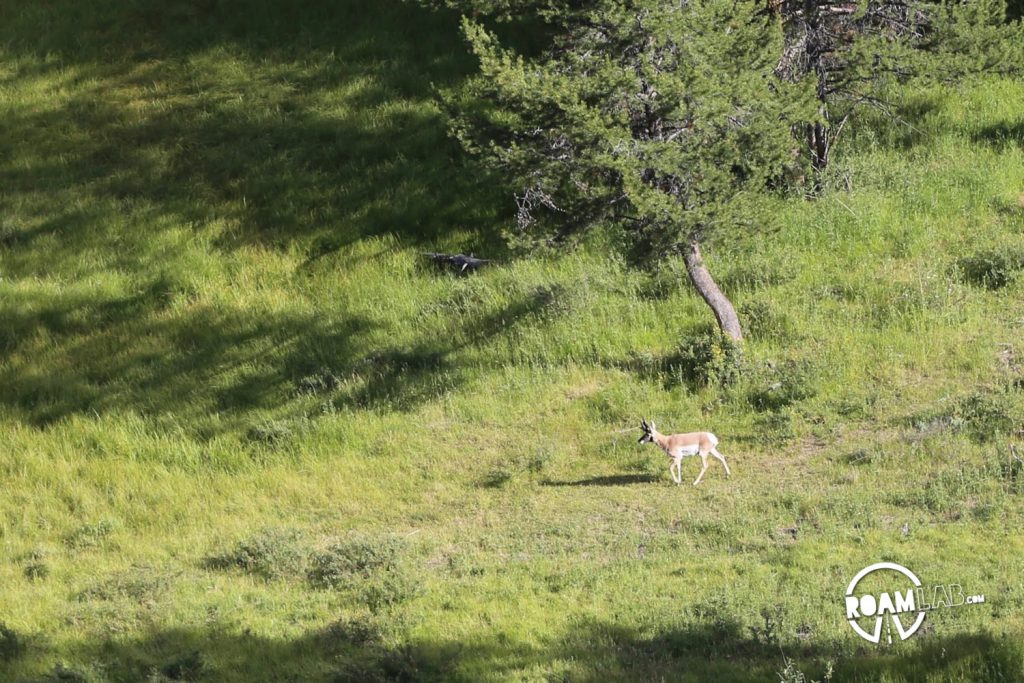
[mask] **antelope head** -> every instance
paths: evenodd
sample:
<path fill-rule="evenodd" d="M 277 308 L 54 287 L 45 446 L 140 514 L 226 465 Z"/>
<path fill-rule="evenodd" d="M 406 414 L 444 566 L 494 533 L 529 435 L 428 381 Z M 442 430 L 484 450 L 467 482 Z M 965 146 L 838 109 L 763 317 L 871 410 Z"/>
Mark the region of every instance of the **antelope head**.
<path fill-rule="evenodd" d="M 653 422 L 649 423 L 645 420 L 642 419 L 641 427 L 643 434 L 639 440 L 638 443 L 642 444 L 654 442 L 654 433 L 656 432 L 656 428 Z"/>

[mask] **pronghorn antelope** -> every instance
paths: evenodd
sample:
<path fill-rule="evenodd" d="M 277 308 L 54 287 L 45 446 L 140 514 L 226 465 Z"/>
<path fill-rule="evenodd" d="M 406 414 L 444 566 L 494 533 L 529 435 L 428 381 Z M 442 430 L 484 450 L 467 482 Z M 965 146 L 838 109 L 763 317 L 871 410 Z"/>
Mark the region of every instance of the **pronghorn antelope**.
<path fill-rule="evenodd" d="M 641 428 L 644 432 L 638 443 L 655 443 L 674 461 L 670 466 L 670 473 L 677 486 L 682 483 L 681 469 L 682 459 L 689 456 L 700 455 L 702 462 L 702 470 L 692 485 L 699 484 L 708 467 L 708 458 L 709 454 L 721 461 L 726 471 L 727 477 L 731 475 L 729 468 L 723 456 L 716 449 L 718 442 L 717 436 L 709 432 L 698 432 L 675 434 L 666 436 L 658 432 L 653 422 L 649 423 L 642 419 Z"/>

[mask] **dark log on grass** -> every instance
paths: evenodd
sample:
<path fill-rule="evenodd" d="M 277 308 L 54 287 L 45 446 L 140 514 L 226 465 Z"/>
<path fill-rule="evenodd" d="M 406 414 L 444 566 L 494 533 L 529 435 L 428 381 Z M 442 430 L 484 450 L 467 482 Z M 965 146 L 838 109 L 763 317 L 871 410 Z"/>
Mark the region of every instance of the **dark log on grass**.
<path fill-rule="evenodd" d="M 471 271 L 474 271 L 491 262 L 490 260 L 477 258 L 473 255 L 436 253 L 437 252 L 428 252 L 423 255 L 433 260 L 435 264 L 442 268 L 454 270 L 461 274 L 465 274 Z"/>

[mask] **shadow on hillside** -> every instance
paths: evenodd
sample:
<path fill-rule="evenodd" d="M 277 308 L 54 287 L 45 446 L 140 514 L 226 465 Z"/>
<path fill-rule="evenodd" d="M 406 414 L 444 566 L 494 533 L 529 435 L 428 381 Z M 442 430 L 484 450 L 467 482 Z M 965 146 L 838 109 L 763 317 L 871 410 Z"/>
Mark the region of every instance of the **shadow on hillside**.
<path fill-rule="evenodd" d="M 577 625 L 566 639 L 545 645 L 529 645 L 504 637 L 475 636 L 470 642 L 414 640 L 395 645 L 384 642 L 373 623 L 344 621 L 294 640 L 276 640 L 220 629 L 177 629 L 158 631 L 141 640 L 109 640 L 72 644 L 66 664 L 53 671 L 65 674 L 60 680 L 75 680 L 76 668 L 104 671 L 111 680 L 144 680 L 151 678 L 190 681 L 222 679 L 228 672 L 237 680 L 378 681 L 473 681 L 484 671 L 495 677 L 537 677 L 586 682 L 671 680 L 684 681 L 778 681 L 787 656 L 812 679 L 820 679 L 829 660 L 834 663 L 834 681 L 913 681 L 937 678 L 956 680 L 1022 680 L 1021 649 L 1009 642 L 985 635 L 932 638 L 902 654 L 873 651 L 864 646 L 849 647 L 802 644 L 786 647 L 738 634 L 738 626 L 730 622 L 665 631 L 648 636 L 610 623 L 588 622 Z M 53 657 L 42 647 L 27 647 L 10 659 L 16 664 L 42 670 L 52 665 Z"/>
<path fill-rule="evenodd" d="M 436 87 L 455 84 L 472 68 L 453 13 L 426 11 L 414 3 L 331 0 L 285 3 L 250 0 L 136 0 L 132 2 L 53 0 L 5 8 L 0 37 L 11 67 L 0 73 L 0 86 L 53 89 L 41 106 L 12 98 L 0 121 L 0 241 L 6 282 L 22 283 L 0 295 L 0 402 L 23 412 L 25 421 L 43 426 L 72 414 L 91 414 L 119 408 L 172 416 L 207 436 L 245 426 L 246 412 L 275 409 L 285 419 L 304 409 L 292 399 L 300 382 L 325 368 L 339 385 L 326 400 L 338 405 L 411 407 L 457 384 L 465 373 L 451 355 L 466 344 L 485 340 L 538 305 L 527 298 L 492 318 L 472 321 L 459 339 L 436 339 L 414 349 L 381 344 L 374 322 L 336 309 L 298 313 L 218 308 L 195 295 L 197 261 L 183 245 L 194 230 L 199 249 L 281 248 L 305 255 L 307 264 L 370 236 L 390 235 L 403 244 L 453 247 L 490 255 L 501 249 L 495 230 L 497 191 L 447 136 L 445 120 L 433 101 Z M 90 276 L 142 283 L 131 295 L 105 293 Z M 30 284 L 53 277 L 55 264 L 66 287 Z"/>
<path fill-rule="evenodd" d="M 372 408 L 388 407 L 399 410 L 406 410 L 446 393 L 468 380 L 478 370 L 466 366 L 456 358 L 457 352 L 470 347 L 483 345 L 524 319 L 535 315 L 549 307 L 549 292 L 542 288 L 526 294 L 496 313 L 466 319 L 462 332 L 443 339 L 436 338 L 412 348 L 392 347 L 372 350 L 354 362 L 351 357 L 341 352 L 326 364 L 331 368 L 349 368 L 361 381 L 336 393 L 331 400 L 333 405 Z"/>
<path fill-rule="evenodd" d="M 977 143 L 984 143 L 999 146 L 1013 145 L 1024 146 L 1024 121 L 1019 121 L 1014 123 L 1004 122 L 984 127 L 972 136 L 972 140 Z"/>
<path fill-rule="evenodd" d="M 22 410 L 27 421 L 41 427 L 73 414 L 100 414 L 117 409 L 153 415 L 172 413 L 179 419 L 194 417 L 199 436 L 212 437 L 215 423 L 217 431 L 246 426 L 238 422 L 248 410 L 275 407 L 287 396 L 292 382 L 287 359 L 317 357 L 313 349 L 331 349 L 332 354 L 358 353 L 373 326 L 360 316 L 328 322 L 311 315 L 273 313 L 251 314 L 200 306 L 186 315 L 164 316 L 160 311 L 176 292 L 165 283 L 156 283 L 145 291 L 130 297 L 96 301 L 93 295 L 8 297 L 2 304 L 7 326 L 0 335 L 0 346 L 16 355 L 0 372 L 0 402 Z M 283 366 L 267 359 L 285 359 Z"/>
<path fill-rule="evenodd" d="M 0 403 L 22 411 L 25 421 L 42 427 L 73 414 L 102 414 L 111 410 L 129 410 L 150 416 L 174 415 L 175 425 L 194 424 L 197 437 L 209 438 L 223 432 L 245 430 L 252 414 L 272 409 L 280 419 L 299 418 L 310 406 L 304 398 L 335 407 L 411 409 L 460 385 L 473 370 L 455 355 L 467 346 L 484 343 L 547 305 L 543 292 L 526 295 L 492 315 L 473 318 L 461 334 L 434 338 L 413 348 L 381 345 L 376 323 L 359 315 L 246 311 L 199 306 L 167 316 L 164 309 L 176 298 L 189 295 L 172 281 L 158 280 L 141 292 L 127 297 L 98 300 L 93 292 L 56 295 L 37 293 L 8 294 L 0 302 L 6 324 L 0 331 L 0 351 L 11 357 L 0 371 Z"/>
<path fill-rule="evenodd" d="M 8 244 L 29 245 L 44 234 L 75 232 L 79 246 L 90 232 L 99 243 L 118 201 L 124 207 L 149 206 L 156 225 L 163 216 L 181 225 L 225 221 L 218 245 L 229 248 L 254 243 L 283 248 L 297 241 L 314 259 L 368 235 L 391 234 L 413 244 L 435 244 L 456 229 L 472 235 L 464 248 L 492 252 L 498 248 L 493 207 L 502 202 L 479 169 L 471 167 L 447 133 L 444 118 L 433 103 L 434 87 L 457 83 L 473 66 L 460 38 L 456 15 L 424 11 L 411 2 L 375 3 L 358 0 L 282 3 L 236 0 L 166 3 L 148 0 L 100 9 L 78 0 L 57 0 L 21 9 L 0 33 L 10 51 L 34 56 L 3 78 L 9 83 L 38 79 L 66 85 L 71 100 L 52 108 L 10 106 L 0 124 L 2 152 L 31 162 L 0 165 L 5 201 L 25 214 L 53 215 L 46 195 L 74 187 L 79 210 L 0 236 Z"/>

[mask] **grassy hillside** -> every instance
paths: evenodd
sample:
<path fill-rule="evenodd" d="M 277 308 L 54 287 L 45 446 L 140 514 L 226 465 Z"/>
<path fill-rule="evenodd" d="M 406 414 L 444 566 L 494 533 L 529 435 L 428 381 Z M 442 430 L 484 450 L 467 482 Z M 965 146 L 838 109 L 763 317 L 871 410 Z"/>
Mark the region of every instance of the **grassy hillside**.
<path fill-rule="evenodd" d="M 264 680 L 777 680 L 788 659 L 809 677 L 862 681 L 1024 680 L 1024 468 L 1011 454 L 1024 413 L 1024 82 L 995 81 L 899 94 L 905 125 L 866 116 L 842 148 L 830 191 L 817 201 L 779 201 L 746 240 L 708 246 L 707 259 L 749 326 L 743 372 L 735 380 L 708 346 L 711 318 L 675 261 L 642 271 L 596 245 L 567 256 L 523 258 L 504 251 L 499 235 L 510 214 L 509 190 L 482 176 L 448 139 L 433 92 L 470 72 L 454 18 L 395 1 L 0 1 L 0 680 Z M 842 595 L 855 572 L 882 559 L 901 563 L 933 583 L 958 583 L 987 604 L 929 614 L 922 633 L 905 642 L 871 647 L 845 624 Z M 700 487 L 670 485 L 665 456 L 635 444 L 641 415 L 665 430 L 710 429 L 719 435 L 734 476 L 713 465 Z M 472 278 L 438 274 L 418 256 L 424 250 L 475 251 L 500 261 Z"/>

